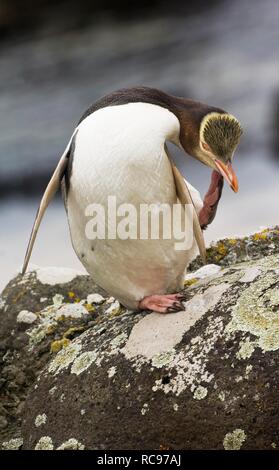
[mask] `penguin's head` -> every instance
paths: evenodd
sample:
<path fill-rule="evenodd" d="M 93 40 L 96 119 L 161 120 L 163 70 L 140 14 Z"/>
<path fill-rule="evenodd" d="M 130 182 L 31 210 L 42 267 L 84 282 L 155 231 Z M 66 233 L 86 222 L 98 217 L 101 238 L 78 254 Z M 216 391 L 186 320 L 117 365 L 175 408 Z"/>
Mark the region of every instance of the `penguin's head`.
<path fill-rule="evenodd" d="M 238 181 L 232 166 L 232 158 L 239 141 L 242 134 L 242 129 L 240 124 L 234 116 L 218 108 L 213 108 L 203 104 L 199 103 L 190 106 L 184 106 L 181 115 L 181 123 L 180 142 L 185 151 L 206 165 L 220 173 L 226 180 L 234 191 L 238 192 Z"/>
<path fill-rule="evenodd" d="M 242 134 L 242 129 L 240 124 L 236 118 L 230 114 L 223 112 L 224 113 L 214 111 L 207 114 L 201 119 L 199 130 L 199 143 L 195 150 L 196 156 L 198 159 L 208 166 L 218 171 L 227 181 L 232 189 L 236 192 L 238 191 L 238 181 L 232 166 L 232 158 L 239 141 Z"/>

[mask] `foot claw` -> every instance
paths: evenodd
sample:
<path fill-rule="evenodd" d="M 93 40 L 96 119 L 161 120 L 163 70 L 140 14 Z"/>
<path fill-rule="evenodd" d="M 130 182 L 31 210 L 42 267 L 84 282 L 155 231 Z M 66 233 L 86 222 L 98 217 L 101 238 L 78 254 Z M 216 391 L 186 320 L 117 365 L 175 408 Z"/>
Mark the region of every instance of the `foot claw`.
<path fill-rule="evenodd" d="M 176 312 L 183 311 L 184 309 L 183 305 L 179 302 L 175 302 L 173 305 L 167 308 L 167 312 L 173 313 Z"/>
<path fill-rule="evenodd" d="M 166 313 L 175 313 L 179 311 L 177 309 L 172 307 L 168 307 L 166 311 Z"/>
<path fill-rule="evenodd" d="M 187 301 L 187 295 L 185 294 L 177 294 L 177 299 L 178 299 L 183 302 L 183 301 Z"/>
<path fill-rule="evenodd" d="M 182 303 L 180 302 L 175 302 L 174 304 L 174 308 L 177 308 L 179 310 L 183 310 L 184 308 Z"/>

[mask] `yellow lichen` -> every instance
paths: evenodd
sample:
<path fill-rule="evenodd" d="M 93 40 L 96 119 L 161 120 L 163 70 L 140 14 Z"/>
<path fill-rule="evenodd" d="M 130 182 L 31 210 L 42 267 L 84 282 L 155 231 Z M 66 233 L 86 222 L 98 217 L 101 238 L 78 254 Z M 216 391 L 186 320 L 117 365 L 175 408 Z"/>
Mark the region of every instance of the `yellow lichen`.
<path fill-rule="evenodd" d="M 196 278 L 191 278 L 193 279 L 185 280 L 184 282 L 184 286 L 187 287 L 188 287 L 196 283 L 197 281 L 198 283 L 198 279 Z"/>
<path fill-rule="evenodd" d="M 71 327 L 63 333 L 63 338 L 67 338 L 72 337 L 76 334 L 74 333 L 80 333 L 84 331 L 85 330 L 85 326 L 79 326 L 75 327 Z"/>
<path fill-rule="evenodd" d="M 92 306 L 92 304 L 85 303 L 84 306 L 89 313 L 92 313 L 96 311 L 94 310 L 96 310 L 94 306 Z"/>
<path fill-rule="evenodd" d="M 61 316 L 57 316 L 56 319 L 57 322 L 61 322 L 65 321 L 66 318 L 65 315 L 59 315 Z"/>
<path fill-rule="evenodd" d="M 227 252 L 228 251 L 227 248 L 224 243 L 220 242 L 218 242 L 216 246 L 216 249 L 218 253 L 219 254 L 223 256 L 225 256 L 225 255 Z"/>
<path fill-rule="evenodd" d="M 257 233 L 256 233 L 252 236 L 253 240 L 257 241 L 261 240 L 265 240 L 267 237 L 267 233 L 259 232 Z"/>
<path fill-rule="evenodd" d="M 46 330 L 46 334 L 49 335 L 53 334 L 55 332 L 56 326 L 57 325 L 53 324 L 49 326 Z"/>
<path fill-rule="evenodd" d="M 68 291 L 68 297 L 72 299 L 75 298 L 76 294 L 74 292 L 70 291 L 69 293 Z"/>
<path fill-rule="evenodd" d="M 58 352 L 63 348 L 64 348 L 69 345 L 70 341 L 70 340 L 66 338 L 61 338 L 63 339 L 57 340 L 52 342 L 51 345 L 50 349 L 52 353 L 56 353 Z"/>

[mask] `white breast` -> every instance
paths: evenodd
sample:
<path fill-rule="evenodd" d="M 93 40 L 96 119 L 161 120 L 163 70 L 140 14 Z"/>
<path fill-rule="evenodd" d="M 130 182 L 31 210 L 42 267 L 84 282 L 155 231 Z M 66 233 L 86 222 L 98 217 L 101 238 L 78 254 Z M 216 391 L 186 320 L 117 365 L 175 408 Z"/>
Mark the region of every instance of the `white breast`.
<path fill-rule="evenodd" d="M 116 196 L 117 204 L 132 203 L 137 207 L 141 203 L 167 203 L 172 204 L 176 202 L 176 194 L 171 167 L 164 149 L 166 139 L 177 143 L 180 129 L 178 120 L 174 114 L 161 107 L 144 103 L 131 103 L 101 109 L 88 116 L 79 126 L 76 138 L 70 188 L 67 201 L 69 223 L 74 249 L 88 271 L 98 284 L 129 307 L 136 308 L 138 301 L 147 295 L 169 291 L 176 288 L 192 253 L 175 251 L 173 240 L 98 240 L 90 241 L 85 236 L 85 225 L 88 221 L 84 211 L 89 204 L 98 203 L 106 206 L 108 196 Z"/>
<path fill-rule="evenodd" d="M 148 200 L 153 197 L 148 195 L 153 192 L 152 179 L 160 179 L 160 183 L 165 185 L 164 189 L 167 193 L 167 198 L 173 189 L 168 186 L 170 178 L 165 179 L 169 172 L 163 156 L 165 139 L 174 140 L 179 132 L 179 121 L 171 112 L 158 106 L 142 103 L 132 103 L 124 105 L 104 108 L 90 115 L 80 124 L 76 141 L 71 184 L 75 191 L 80 191 L 84 196 L 84 189 L 89 190 L 89 195 L 99 198 L 102 192 L 105 197 L 109 194 L 116 194 L 128 202 L 130 192 L 134 193 L 136 181 L 141 183 L 141 194 L 146 191 Z M 95 188 L 91 188 L 93 180 Z"/>

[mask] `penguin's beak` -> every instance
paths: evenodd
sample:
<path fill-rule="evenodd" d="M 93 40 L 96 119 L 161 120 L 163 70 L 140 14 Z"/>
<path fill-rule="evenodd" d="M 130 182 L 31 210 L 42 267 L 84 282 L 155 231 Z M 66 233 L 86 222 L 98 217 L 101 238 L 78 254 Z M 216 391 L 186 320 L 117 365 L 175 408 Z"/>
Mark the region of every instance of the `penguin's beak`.
<path fill-rule="evenodd" d="M 220 173 L 226 180 L 234 192 L 238 192 L 238 182 L 237 177 L 234 171 L 230 162 L 226 164 L 221 161 L 222 160 L 215 159 L 214 161 L 217 168 Z"/>

